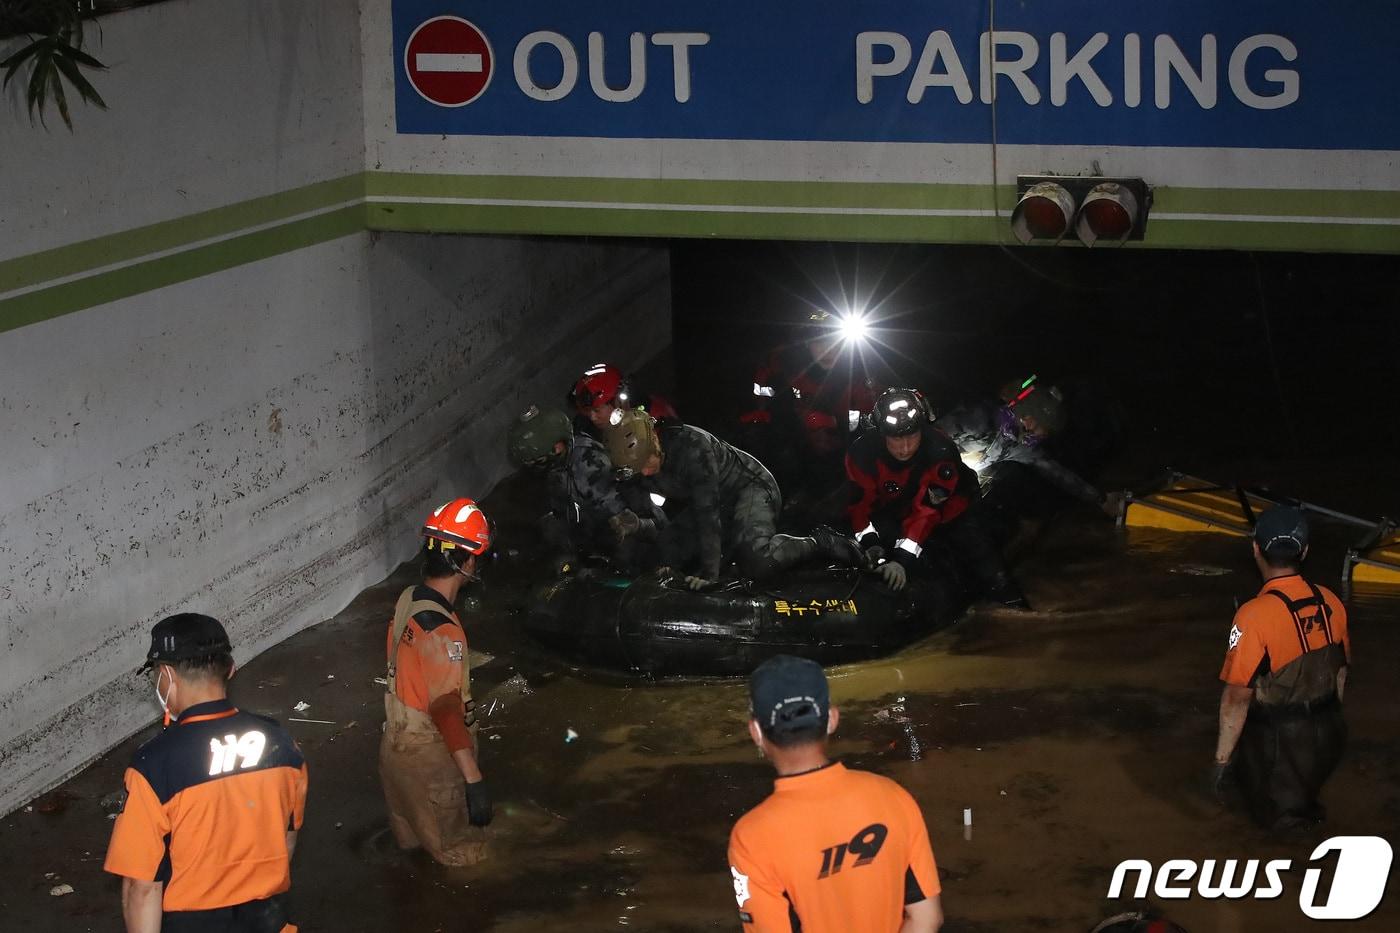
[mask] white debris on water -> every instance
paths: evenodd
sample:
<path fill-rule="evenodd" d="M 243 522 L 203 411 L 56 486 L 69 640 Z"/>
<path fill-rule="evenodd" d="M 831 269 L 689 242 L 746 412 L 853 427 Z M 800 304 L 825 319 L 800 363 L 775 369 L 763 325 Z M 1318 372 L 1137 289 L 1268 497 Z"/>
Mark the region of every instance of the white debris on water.
<path fill-rule="evenodd" d="M 292 709 L 297 712 L 305 712 L 310 708 L 310 704 L 303 700 L 297 702 Z"/>
<path fill-rule="evenodd" d="M 1170 573 L 1207 577 L 1230 575 L 1233 571 L 1228 568 L 1210 565 L 1188 563 L 1179 565 L 1170 569 Z"/>
<path fill-rule="evenodd" d="M 65 883 L 52 887 L 49 892 L 51 896 L 60 897 L 75 893 L 74 888 L 70 885 Z"/>

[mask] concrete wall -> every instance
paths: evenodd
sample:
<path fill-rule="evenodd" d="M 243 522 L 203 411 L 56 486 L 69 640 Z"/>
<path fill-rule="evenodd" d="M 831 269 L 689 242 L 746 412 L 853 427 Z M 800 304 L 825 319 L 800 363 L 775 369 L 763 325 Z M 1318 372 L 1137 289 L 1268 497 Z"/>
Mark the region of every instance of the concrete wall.
<path fill-rule="evenodd" d="M 635 366 L 669 343 L 669 262 L 661 249 L 610 243 L 369 233 L 359 204 L 363 150 L 356 3 L 201 0 L 163 4 L 109 19 L 101 52 L 114 66 L 101 85 L 114 113 L 76 110 L 77 135 L 30 129 L 20 107 L 0 111 L 0 424 L 0 813 L 15 808 L 147 723 L 157 714 L 148 679 L 135 677 L 151 624 L 170 612 L 199 609 L 226 620 L 240 661 L 332 613 L 413 553 L 426 510 L 453 494 L 484 495 L 504 471 L 502 428 L 525 398 L 557 398 L 578 371 L 601 356 Z"/>

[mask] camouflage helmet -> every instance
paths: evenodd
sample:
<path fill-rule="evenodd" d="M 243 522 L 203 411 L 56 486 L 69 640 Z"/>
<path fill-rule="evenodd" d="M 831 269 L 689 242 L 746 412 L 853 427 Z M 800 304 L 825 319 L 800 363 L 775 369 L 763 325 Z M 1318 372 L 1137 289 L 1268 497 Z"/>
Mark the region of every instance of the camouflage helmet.
<path fill-rule="evenodd" d="M 567 443 L 573 436 L 572 421 L 562 410 L 549 408 L 544 409 L 531 405 L 514 420 L 508 431 L 507 444 L 508 457 L 515 466 L 545 466 L 559 456 L 556 451 L 556 445 L 562 441 Z"/>
<path fill-rule="evenodd" d="M 641 410 L 620 410 L 615 413 L 605 433 L 609 456 L 615 469 L 620 473 L 632 475 L 640 474 L 652 456 L 659 453 L 660 449 L 657 439 L 654 417 Z"/>

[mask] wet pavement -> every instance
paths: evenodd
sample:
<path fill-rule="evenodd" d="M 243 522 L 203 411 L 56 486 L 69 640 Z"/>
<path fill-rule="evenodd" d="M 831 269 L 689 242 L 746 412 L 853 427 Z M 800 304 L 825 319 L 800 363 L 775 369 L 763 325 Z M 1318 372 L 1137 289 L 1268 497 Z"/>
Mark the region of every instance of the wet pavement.
<path fill-rule="evenodd" d="M 886 774 L 913 791 L 923 808 L 941 871 L 948 933 L 1021 930 L 1084 931 L 1125 904 L 1105 899 L 1114 866 L 1123 859 L 1292 858 L 1284 896 L 1273 900 L 1162 902 L 1191 933 L 1311 929 L 1298 907 L 1303 864 L 1320 839 L 1346 833 L 1400 838 L 1400 713 L 1388 682 L 1400 642 L 1395 598 L 1363 595 L 1352 606 L 1358 661 L 1346 698 L 1352 745 L 1324 795 L 1330 820 L 1316 836 L 1289 844 L 1270 841 L 1240 816 L 1221 812 L 1201 791 L 1213 751 L 1219 670 L 1233 600 L 1258 588 L 1254 568 L 1237 538 L 1117 529 L 1094 513 L 1074 513 L 1032 529 L 1017 542 L 1016 565 L 1037 611 L 975 610 L 955 626 L 887 660 L 830 669 L 833 697 L 844 713 L 834 751 L 849 764 Z M 517 629 L 530 568 L 520 553 L 529 540 L 504 501 L 520 492 L 509 484 L 494 500 L 506 515 L 506 542 L 468 621 L 482 723 L 483 767 L 498 803 L 486 864 L 452 871 L 395 849 L 388 835 L 376 773 L 384 628 L 397 592 L 414 577 L 407 566 L 335 617 L 262 655 L 237 674 L 232 695 L 240 705 L 287 721 L 310 761 L 311 797 L 293 868 L 293 912 L 307 931 L 618 929 L 681 931 L 738 928 L 724 853 L 729 826 L 771 788 L 771 773 L 746 738 L 744 684 L 731 681 L 651 683 L 578 670 L 534 650 Z M 106 808 L 136 741 L 126 743 L 52 794 L 0 821 L 0 906 L 7 930 L 119 931 L 118 882 L 99 870 L 111 825 Z M 1400 899 L 1392 899 L 1350 931 L 1400 930 Z M 1341 557 L 1322 544 L 1311 565 L 1317 580 L 1334 585 Z M 61 898 L 48 893 L 60 883 L 75 889 Z"/>

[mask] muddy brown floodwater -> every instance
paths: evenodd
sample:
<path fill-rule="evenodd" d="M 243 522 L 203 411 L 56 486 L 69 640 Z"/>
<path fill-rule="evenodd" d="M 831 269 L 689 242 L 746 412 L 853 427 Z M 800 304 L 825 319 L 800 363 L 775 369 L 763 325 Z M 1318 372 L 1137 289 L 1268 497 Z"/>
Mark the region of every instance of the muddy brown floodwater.
<path fill-rule="evenodd" d="M 922 804 L 942 876 L 948 933 L 1025 930 L 1084 931 L 1125 904 L 1105 899 L 1114 866 L 1123 859 L 1288 858 L 1295 864 L 1278 899 L 1213 902 L 1196 897 L 1163 905 L 1191 933 L 1310 930 L 1297 905 L 1303 865 L 1316 842 L 1333 834 L 1400 836 L 1400 719 L 1393 682 L 1400 635 L 1395 598 L 1363 595 L 1351 604 L 1357 660 L 1346 698 L 1352 744 L 1324 796 L 1330 820 L 1316 837 L 1286 845 L 1268 840 L 1241 817 L 1219 811 L 1200 790 L 1213 750 L 1219 668 L 1234 597 L 1251 594 L 1259 585 L 1247 552 L 1236 538 L 1118 530 L 1096 516 L 1075 514 L 1031 530 L 1017 545 L 1016 567 L 1037 609 L 1031 614 L 982 609 L 890 660 L 830 669 L 832 693 L 844 716 L 833 751 L 849 764 L 886 774 L 910 789 Z M 292 907 L 306 931 L 716 930 L 738 928 L 725 854 L 728 828 L 771 789 L 771 774 L 745 734 L 746 693 L 742 682 L 646 682 L 586 673 L 535 652 L 516 628 L 526 589 L 528 535 L 508 520 L 505 544 L 468 622 L 472 650 L 486 660 L 473 674 L 482 721 L 483 767 L 498 802 L 488 863 L 454 871 L 395 849 L 388 835 L 376 772 L 384 630 L 396 593 L 414 577 L 409 566 L 364 593 L 341 614 L 263 654 L 238 673 L 232 691 L 238 704 L 289 722 L 311 766 L 311 797 L 293 868 Z M 103 798 L 118 787 L 133 739 L 48 796 L 0 821 L 0 927 L 34 932 L 119 931 L 118 882 L 99 870 L 110 830 Z M 1335 585 L 1343 533 L 1318 543 L 1310 568 L 1318 581 Z M 1352 931 L 1400 930 L 1400 898 L 1391 898 Z M 76 893 L 54 898 L 48 891 L 63 882 Z"/>

